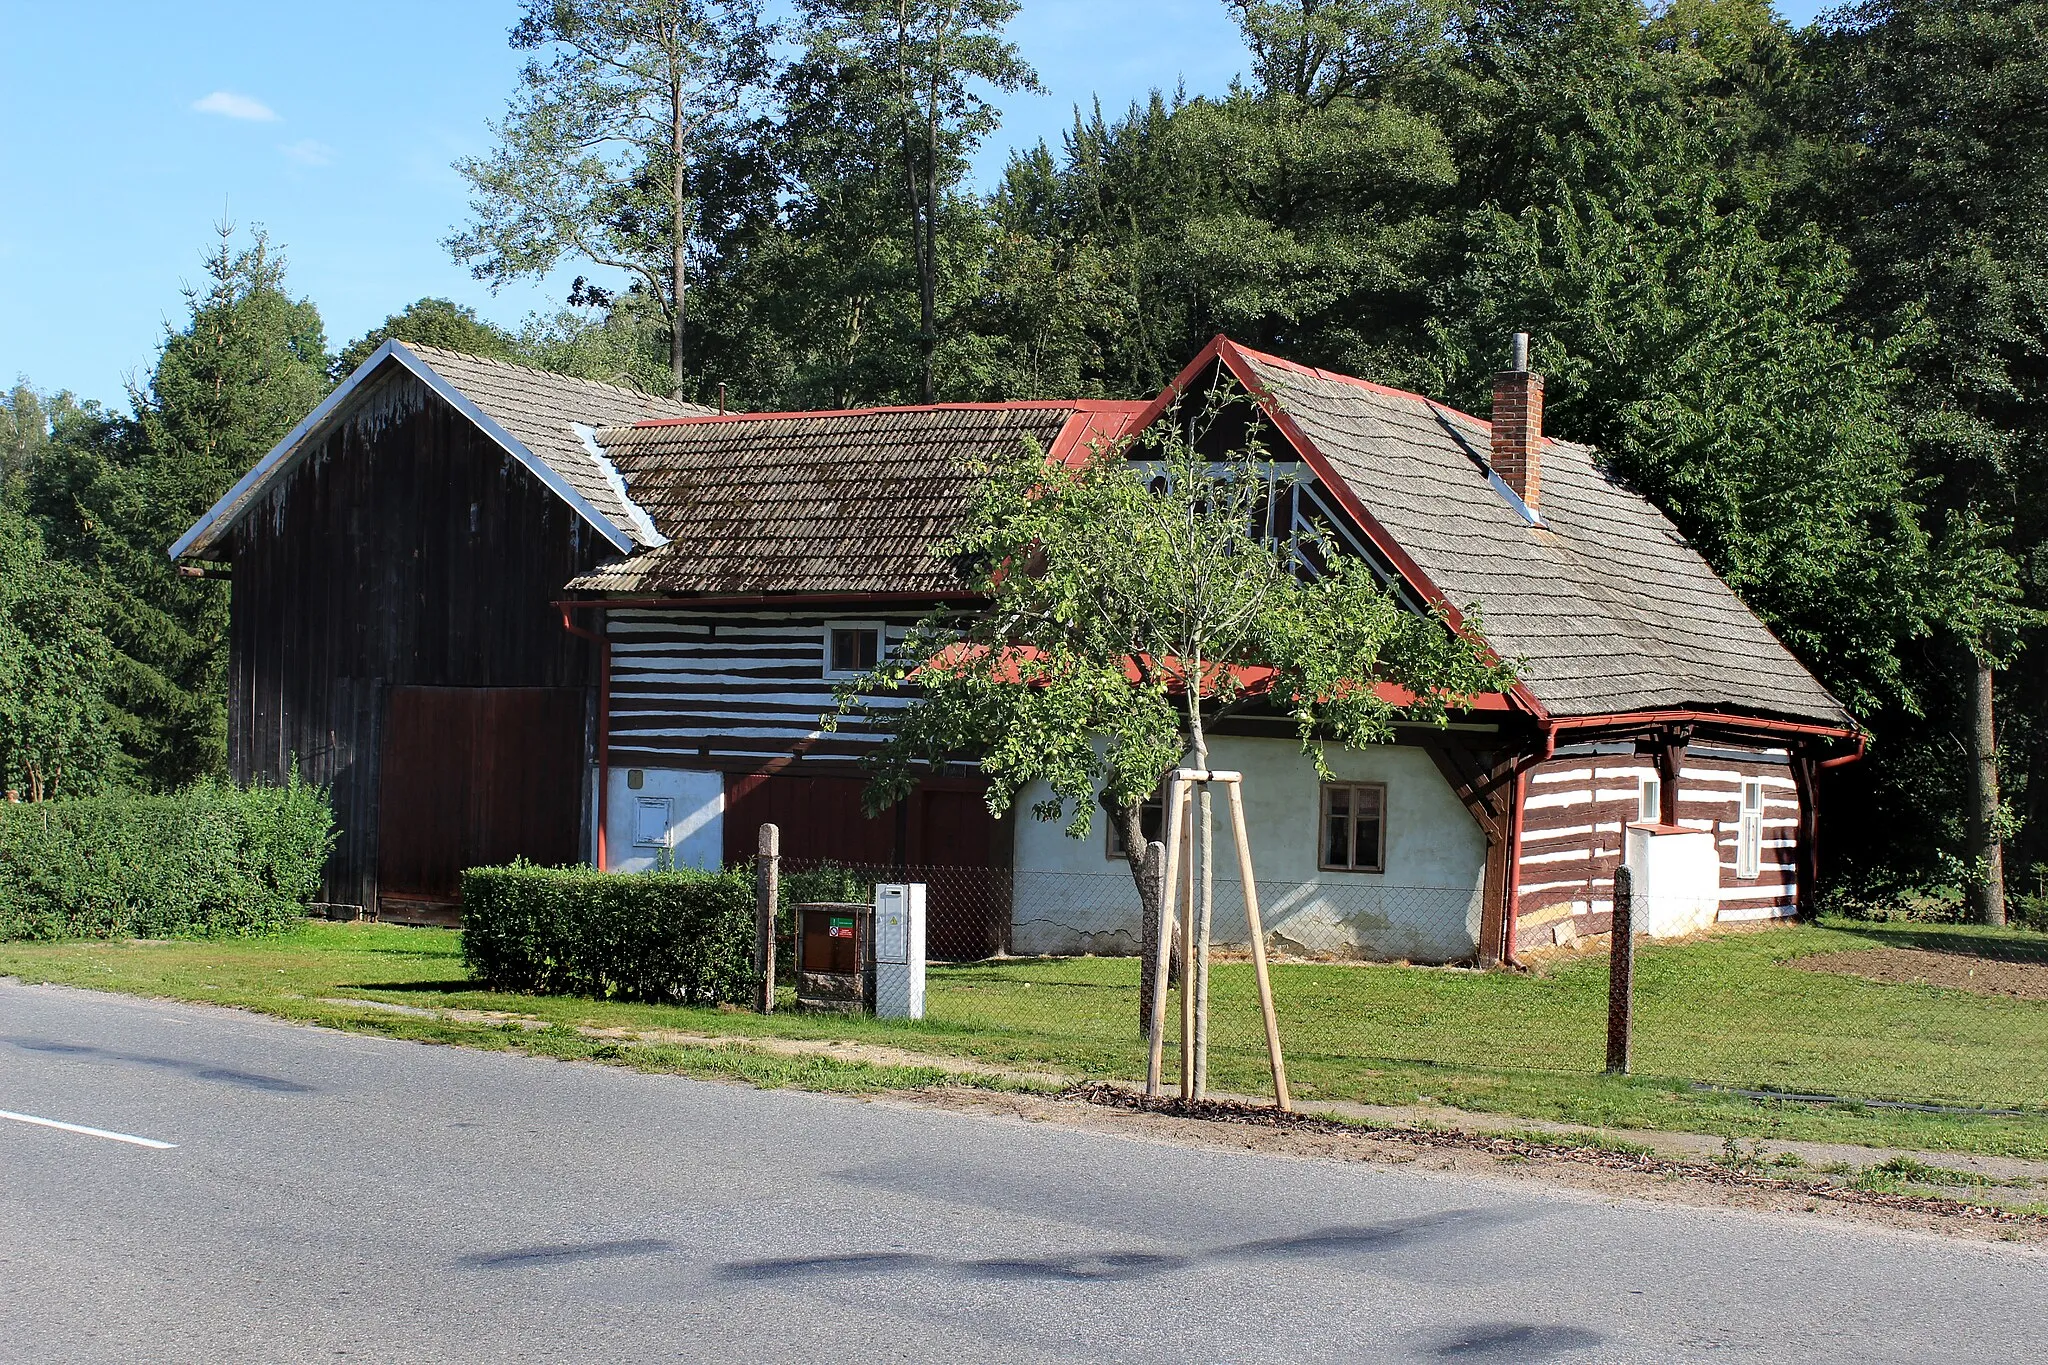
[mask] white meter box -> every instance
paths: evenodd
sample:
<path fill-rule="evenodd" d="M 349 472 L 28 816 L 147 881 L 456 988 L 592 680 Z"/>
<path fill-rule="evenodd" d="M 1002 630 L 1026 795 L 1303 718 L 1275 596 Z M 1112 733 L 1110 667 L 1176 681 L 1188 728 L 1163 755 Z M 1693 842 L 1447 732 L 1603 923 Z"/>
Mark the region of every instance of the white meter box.
<path fill-rule="evenodd" d="M 874 1011 L 877 1018 L 923 1019 L 925 1011 L 926 884 L 878 884 L 875 889 L 875 962 Z"/>

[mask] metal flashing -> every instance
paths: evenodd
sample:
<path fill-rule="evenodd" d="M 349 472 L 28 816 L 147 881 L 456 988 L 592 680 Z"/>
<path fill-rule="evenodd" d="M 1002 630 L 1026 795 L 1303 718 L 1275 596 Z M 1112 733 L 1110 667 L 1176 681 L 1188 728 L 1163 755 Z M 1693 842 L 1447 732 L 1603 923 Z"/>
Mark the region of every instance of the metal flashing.
<path fill-rule="evenodd" d="M 596 437 L 598 428 L 584 423 L 570 423 L 570 429 L 574 431 L 632 522 L 641 544 L 650 549 L 667 545 L 671 539 L 660 532 L 647 512 L 631 498 L 623 475 L 605 454 Z"/>

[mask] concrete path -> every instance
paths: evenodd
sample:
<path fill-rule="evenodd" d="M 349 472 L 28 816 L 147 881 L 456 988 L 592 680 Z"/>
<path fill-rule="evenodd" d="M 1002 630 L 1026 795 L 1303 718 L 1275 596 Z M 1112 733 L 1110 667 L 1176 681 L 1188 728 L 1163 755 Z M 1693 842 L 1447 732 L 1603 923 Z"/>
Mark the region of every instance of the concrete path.
<path fill-rule="evenodd" d="M 0 1360 L 201 1362 L 772 1361 L 1684 1361 L 1701 1360 L 2008 1361 L 2044 1353 L 2048 1258 L 2030 1251 L 1748 1214 L 1623 1202 L 1415 1172 L 1198 1149 L 888 1104 L 702 1084 L 616 1069 L 379 1041 L 207 1009 L 0 983 L 0 1205 Z"/>

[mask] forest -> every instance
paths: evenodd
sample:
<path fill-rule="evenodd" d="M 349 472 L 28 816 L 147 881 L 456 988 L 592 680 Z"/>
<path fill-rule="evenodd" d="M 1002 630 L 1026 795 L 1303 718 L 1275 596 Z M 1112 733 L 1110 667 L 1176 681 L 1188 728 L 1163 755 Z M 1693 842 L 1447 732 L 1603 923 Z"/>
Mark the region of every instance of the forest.
<path fill-rule="evenodd" d="M 1911 904 L 1930 914 L 2048 922 L 2048 245 L 2048 0 L 1864 0 L 1795 30 L 1763 0 L 1230 0 L 1252 60 L 1224 95 L 1160 91 L 1126 108 L 1078 107 L 1061 143 L 1017 149 L 991 188 L 975 184 L 970 160 L 1000 132 L 1002 100 L 1037 83 L 1006 31 L 1018 0 L 796 0 L 770 17 L 757 0 L 528 0 L 509 37 L 529 58 L 485 155 L 458 162 L 473 202 L 445 246 L 483 281 L 576 274 L 558 309 L 507 329 L 441 298 L 411 302 L 366 335 L 337 346 L 264 234 L 225 223 L 147 371 L 115 402 L 38 389 L 29 374 L 0 399 L 0 771 L 19 799 L 180 788 L 224 773 L 227 583 L 181 573 L 164 549 L 386 337 L 417 340 L 753 411 L 1004 398 L 1152 395 L 1213 334 L 1483 411 L 1510 332 L 1531 332 L 1553 434 L 1598 445 L 1614 473 L 1646 492 L 1869 730 L 1869 757 L 1831 779 L 1821 839 L 1830 895 L 1842 906 Z"/>

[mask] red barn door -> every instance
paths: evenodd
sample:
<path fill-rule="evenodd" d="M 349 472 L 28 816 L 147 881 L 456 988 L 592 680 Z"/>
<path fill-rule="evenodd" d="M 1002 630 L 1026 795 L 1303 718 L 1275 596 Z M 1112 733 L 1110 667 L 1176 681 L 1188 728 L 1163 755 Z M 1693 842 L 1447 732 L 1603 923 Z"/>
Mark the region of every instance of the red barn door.
<path fill-rule="evenodd" d="M 507 862 L 518 856 L 543 865 L 571 864 L 580 857 L 585 694 L 574 688 L 517 688 L 394 687 L 390 693 L 382 741 L 378 831 L 379 917 L 452 921 L 459 916 L 460 873 L 464 868 Z"/>

